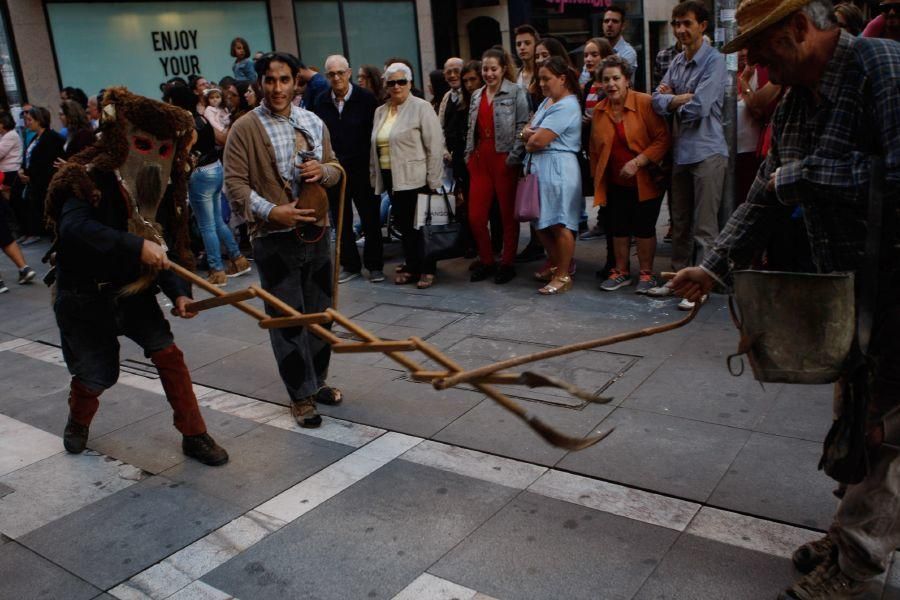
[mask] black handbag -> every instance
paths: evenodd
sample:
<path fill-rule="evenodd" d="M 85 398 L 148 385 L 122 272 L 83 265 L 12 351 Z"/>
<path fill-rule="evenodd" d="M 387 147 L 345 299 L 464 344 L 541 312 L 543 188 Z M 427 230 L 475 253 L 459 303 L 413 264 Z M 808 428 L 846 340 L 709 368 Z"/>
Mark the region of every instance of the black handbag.
<path fill-rule="evenodd" d="M 431 198 L 433 194 L 428 194 L 425 222 L 420 231 L 420 253 L 425 261 L 436 261 L 460 257 L 464 255 L 465 250 L 462 224 L 457 220 L 446 190 L 442 187 L 441 191 L 448 214 L 448 224 L 432 225 L 431 204 Z"/>

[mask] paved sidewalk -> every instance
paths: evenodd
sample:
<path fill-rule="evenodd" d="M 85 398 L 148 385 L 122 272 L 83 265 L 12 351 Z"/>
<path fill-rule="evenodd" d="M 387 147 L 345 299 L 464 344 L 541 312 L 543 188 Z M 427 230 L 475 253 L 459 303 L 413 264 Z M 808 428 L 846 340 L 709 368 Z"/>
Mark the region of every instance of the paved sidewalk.
<path fill-rule="evenodd" d="M 724 357 L 734 351 L 737 338 L 720 298 L 715 298 L 688 328 L 532 366 L 615 398 L 609 405 L 586 405 L 548 390 L 509 389 L 516 399 L 557 427 L 578 437 L 616 427 L 607 440 L 575 454 L 550 447 L 508 413 L 472 389 L 437 390 L 409 380 L 405 372 L 382 355 L 336 355 L 330 379 L 345 392 L 345 405 L 323 409 L 328 416 L 319 430 L 300 430 L 291 420 L 265 332 L 245 315 L 224 307 L 172 325 L 186 356 L 210 430 L 233 457 L 224 468 L 206 468 L 184 458 L 155 371 L 136 346 L 123 339 L 121 382 L 103 396 L 86 454 L 74 457 L 61 451 L 68 382 L 46 287 L 14 285 L 0 303 L 0 598 L 366 599 L 772 598 L 795 577 L 788 557 L 794 548 L 824 531 L 835 507 L 832 482 L 814 468 L 831 413 L 828 387 L 760 386 L 747 374 L 736 379 L 725 370 Z M 603 241 L 579 243 L 575 291 L 557 298 L 539 298 L 527 268 L 509 285 L 469 284 L 463 260 L 440 265 L 438 285 L 426 291 L 358 279 L 341 287 L 341 310 L 382 337 L 422 336 L 468 366 L 566 343 L 676 320 L 675 300 L 651 300 L 625 290 L 602 294 L 593 279 Z M 895 567 L 869 598 L 900 600 L 900 567 Z M 229 292 L 250 284 L 256 275 L 230 280 Z M 32 265 L 44 249 L 27 248 Z"/>

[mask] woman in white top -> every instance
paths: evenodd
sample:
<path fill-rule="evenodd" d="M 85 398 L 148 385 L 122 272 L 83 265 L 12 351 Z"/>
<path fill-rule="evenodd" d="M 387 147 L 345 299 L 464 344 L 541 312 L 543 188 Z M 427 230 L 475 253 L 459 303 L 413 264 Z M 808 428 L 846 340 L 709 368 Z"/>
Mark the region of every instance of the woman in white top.
<path fill-rule="evenodd" d="M 16 266 L 19 272 L 18 283 L 23 284 L 30 283 L 36 276 L 35 272 L 26 264 L 20 248 L 15 241 L 10 229 L 9 224 L 11 213 L 8 201 L 8 191 L 10 187 L 16 180 L 22 161 L 23 149 L 21 139 L 15 129 L 15 122 L 9 112 L 0 110 L 0 173 L 2 173 L 2 187 L 4 199 L 0 199 L 0 248 Z M 0 294 L 10 291 L 0 277 Z"/>
<path fill-rule="evenodd" d="M 442 186 L 444 137 L 439 120 L 430 103 L 411 94 L 413 79 L 411 69 L 403 63 L 393 63 L 386 68 L 384 76 L 388 97 L 387 101 L 376 109 L 371 139 L 370 172 L 371 183 L 377 195 L 387 191 L 390 196 L 394 222 L 402 236 L 405 264 L 398 268 L 395 284 L 417 283 L 420 290 L 429 287 L 435 282 L 436 265 L 433 260 L 426 262 L 421 254 L 419 238 L 420 232 L 414 228 L 417 197 L 420 189 L 436 190 Z"/>

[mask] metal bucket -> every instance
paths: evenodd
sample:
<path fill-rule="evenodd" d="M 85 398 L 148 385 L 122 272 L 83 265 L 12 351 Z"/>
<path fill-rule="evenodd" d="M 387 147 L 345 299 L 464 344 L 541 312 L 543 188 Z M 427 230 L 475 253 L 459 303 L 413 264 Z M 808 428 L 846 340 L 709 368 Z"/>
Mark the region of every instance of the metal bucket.
<path fill-rule="evenodd" d="M 829 383 L 837 380 L 853 343 L 856 319 L 853 273 L 820 274 L 756 271 L 734 272 L 734 295 L 729 301 L 732 317 L 741 334 L 738 353 L 727 358 L 732 374 L 740 375 L 732 367 L 732 359 L 747 353 L 755 378 L 762 382 L 813 384 Z M 735 302 L 740 313 L 736 315 Z"/>

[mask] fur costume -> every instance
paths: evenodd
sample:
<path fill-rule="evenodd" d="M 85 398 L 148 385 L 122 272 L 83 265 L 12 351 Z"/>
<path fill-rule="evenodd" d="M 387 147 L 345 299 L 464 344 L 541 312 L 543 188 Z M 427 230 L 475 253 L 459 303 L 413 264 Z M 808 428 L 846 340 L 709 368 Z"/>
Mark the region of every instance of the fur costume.
<path fill-rule="evenodd" d="M 45 217 L 55 233 L 63 203 L 73 196 L 96 206 L 101 200 L 99 191 L 91 177 L 92 171 L 115 172 L 119 178 L 128 206 L 128 231 L 165 247 L 160 220 L 169 228 L 167 238 L 172 242 L 175 261 L 191 269 L 193 261 L 189 246 L 188 229 L 187 190 L 190 172 L 189 151 L 196 138 L 193 117 L 182 109 L 134 94 L 122 86 L 107 89 L 101 102 L 101 121 L 97 142 L 70 159 L 57 171 L 50 184 L 45 205 Z M 165 160 L 172 160 L 170 172 L 160 174 L 167 180 L 153 182 L 142 174 L 127 178 L 120 174 L 124 167 L 133 170 L 143 159 L 142 154 L 150 154 L 134 147 L 143 133 L 160 140 L 159 151 L 161 157 L 164 143 L 174 145 Z M 129 295 L 147 288 L 155 280 L 156 272 L 144 265 L 140 279 L 122 288 L 122 295 Z"/>

